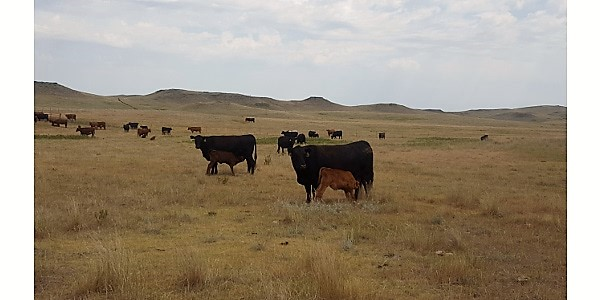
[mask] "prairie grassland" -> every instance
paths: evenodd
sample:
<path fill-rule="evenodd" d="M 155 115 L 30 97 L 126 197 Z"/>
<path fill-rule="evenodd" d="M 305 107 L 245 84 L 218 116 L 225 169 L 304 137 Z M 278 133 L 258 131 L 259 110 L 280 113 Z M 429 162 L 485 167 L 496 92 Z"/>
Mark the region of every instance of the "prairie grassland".
<path fill-rule="evenodd" d="M 243 112 L 226 115 L 148 110 L 77 109 L 78 120 L 62 129 L 41 121 L 35 124 L 35 297 L 39 299 L 370 299 L 566 299 L 566 123 L 509 122 L 432 114 L 349 113 L 345 112 L 257 114 L 257 123 L 243 123 Z M 324 144 L 328 127 L 344 130 L 344 142 L 366 139 L 374 148 L 375 184 L 369 197 L 362 196 L 356 204 L 346 202 L 341 191 L 326 190 L 323 201 L 306 205 L 303 187 L 297 184 L 289 156 L 276 153 L 275 137 L 284 129 L 317 130 Z M 245 161 L 235 166 L 236 176 L 231 176 L 228 166 L 220 165 L 218 175 L 205 176 L 207 163 L 189 138 L 188 126 L 202 126 L 205 135 L 253 133 L 258 139 L 258 163 L 255 175 L 247 174 Z M 107 130 L 97 130 L 96 137 L 77 138 L 76 127 L 91 121 L 107 121 Z M 121 125 L 131 120 L 151 126 L 152 132 L 146 140 L 122 131 Z M 175 128 L 171 136 L 160 135 L 161 125 Z M 377 140 L 378 131 L 386 131 L 386 140 Z M 482 134 L 490 134 L 490 141 L 479 141 Z"/>

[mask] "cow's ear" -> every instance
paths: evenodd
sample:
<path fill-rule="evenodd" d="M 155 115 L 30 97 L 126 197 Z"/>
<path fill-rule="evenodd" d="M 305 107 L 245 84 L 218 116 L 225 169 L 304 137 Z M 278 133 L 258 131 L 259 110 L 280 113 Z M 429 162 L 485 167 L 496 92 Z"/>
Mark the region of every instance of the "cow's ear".
<path fill-rule="evenodd" d="M 306 158 L 310 157 L 310 151 L 311 153 L 310 149 L 306 149 L 305 152 L 305 157 L 308 157 Z"/>

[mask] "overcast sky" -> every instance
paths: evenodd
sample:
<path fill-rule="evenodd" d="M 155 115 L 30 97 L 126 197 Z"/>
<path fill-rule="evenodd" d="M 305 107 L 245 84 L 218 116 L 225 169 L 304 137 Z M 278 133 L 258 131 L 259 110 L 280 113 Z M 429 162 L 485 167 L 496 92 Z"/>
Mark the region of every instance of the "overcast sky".
<path fill-rule="evenodd" d="M 35 0 L 34 5 L 34 80 L 57 82 L 71 88 L 100 95 L 136 94 L 145 95 L 161 89 L 176 88 L 198 91 L 230 92 L 288 100 L 304 99 L 310 96 L 322 96 L 336 103 L 347 105 L 394 102 L 413 108 L 439 108 L 449 112 L 481 108 L 508 108 L 538 105 L 566 105 L 566 1 L 508 0 L 322 1 L 251 1 L 239 0 L 217 1 L 137 0 L 111 1 L 55 1 Z"/>

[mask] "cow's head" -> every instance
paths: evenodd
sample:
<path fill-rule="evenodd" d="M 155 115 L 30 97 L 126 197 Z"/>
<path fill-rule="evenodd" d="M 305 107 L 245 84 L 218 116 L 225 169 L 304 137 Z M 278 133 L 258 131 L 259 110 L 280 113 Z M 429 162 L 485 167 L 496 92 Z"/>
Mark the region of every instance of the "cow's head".
<path fill-rule="evenodd" d="M 195 144 L 195 148 L 197 149 L 201 149 L 202 147 L 206 142 L 206 138 L 200 135 L 192 136 L 194 135 L 190 136 L 190 139 L 194 140 Z"/>
<path fill-rule="evenodd" d="M 294 147 L 290 153 L 291 158 L 294 169 L 299 170 L 297 169 L 303 170 L 307 168 L 307 163 L 311 156 L 312 149 L 307 147 L 297 146 L 295 147 Z"/>

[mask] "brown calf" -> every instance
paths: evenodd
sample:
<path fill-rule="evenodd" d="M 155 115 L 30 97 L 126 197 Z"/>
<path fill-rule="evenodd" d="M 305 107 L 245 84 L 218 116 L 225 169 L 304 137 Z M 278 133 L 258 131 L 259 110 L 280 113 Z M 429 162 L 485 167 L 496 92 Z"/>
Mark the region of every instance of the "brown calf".
<path fill-rule="evenodd" d="M 147 136 L 151 131 L 151 129 L 147 128 L 138 128 L 137 130 L 137 134 L 139 137 L 146 138 Z"/>
<path fill-rule="evenodd" d="M 89 125 L 92 127 L 99 128 L 97 129 L 101 128 L 105 130 L 106 128 L 106 123 L 104 122 L 100 122 L 101 121 L 97 122 L 89 122 Z"/>
<path fill-rule="evenodd" d="M 65 114 L 65 117 L 69 120 L 76 120 L 76 114 Z"/>
<path fill-rule="evenodd" d="M 186 129 L 191 131 L 191 133 L 194 133 L 196 131 L 199 133 L 201 133 L 201 127 L 189 127 Z"/>
<path fill-rule="evenodd" d="M 326 129 L 328 136 L 331 136 L 336 130 L 334 129 Z"/>
<path fill-rule="evenodd" d="M 93 138 L 95 135 L 95 128 L 93 127 L 87 127 L 81 128 L 83 127 L 78 126 L 76 130 L 76 132 L 80 132 L 81 135 L 91 135 Z"/>
<path fill-rule="evenodd" d="M 209 157 L 210 161 L 206 170 L 206 174 L 216 174 L 216 167 L 218 163 L 225 163 L 229 165 L 233 176 L 234 174 L 235 176 L 233 167 L 244 160 L 244 156 L 236 156 L 231 152 L 216 150 L 211 150 L 209 153 Z"/>
<path fill-rule="evenodd" d="M 351 199 L 356 200 L 354 197 L 352 192 L 359 188 L 359 183 L 354 177 L 351 172 L 332 168 L 322 167 L 319 172 L 319 176 L 318 187 L 316 191 L 315 199 L 321 199 L 327 187 L 330 187 L 334 190 L 340 190 L 340 189 L 344 191 L 347 199 Z"/>

